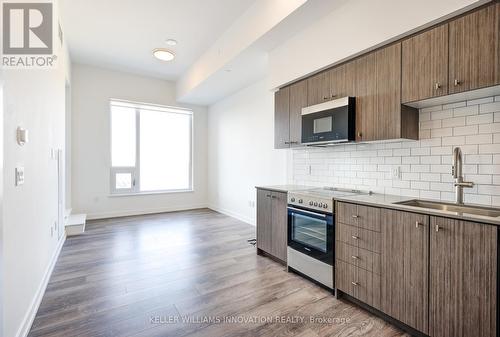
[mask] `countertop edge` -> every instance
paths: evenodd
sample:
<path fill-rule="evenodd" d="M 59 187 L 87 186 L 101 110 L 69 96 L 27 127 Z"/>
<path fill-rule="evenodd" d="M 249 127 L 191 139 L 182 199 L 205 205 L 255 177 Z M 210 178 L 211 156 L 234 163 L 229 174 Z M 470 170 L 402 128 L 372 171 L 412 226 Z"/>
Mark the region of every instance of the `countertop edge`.
<path fill-rule="evenodd" d="M 396 204 L 388 202 L 383 202 L 360 200 L 356 199 L 356 197 L 348 198 L 350 197 L 339 197 L 334 199 L 337 201 L 345 202 L 370 206 L 391 209 L 411 212 L 414 213 L 451 218 L 459 220 L 475 222 L 488 224 L 498 226 L 500 226 L 500 219 L 491 218 L 491 217 L 460 215 L 454 214 L 453 212 L 441 211 L 432 209 L 415 207 L 406 205 Z M 410 197 L 389 196 L 399 200 L 395 202 L 410 200 L 415 199 Z M 389 195 L 383 195 L 385 198 Z"/>

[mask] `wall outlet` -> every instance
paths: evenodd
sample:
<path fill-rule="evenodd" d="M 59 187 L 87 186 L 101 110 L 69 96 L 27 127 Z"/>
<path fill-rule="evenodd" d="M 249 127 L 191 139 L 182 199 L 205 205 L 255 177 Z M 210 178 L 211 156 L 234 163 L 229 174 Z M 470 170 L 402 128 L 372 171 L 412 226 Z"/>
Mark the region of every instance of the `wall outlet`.
<path fill-rule="evenodd" d="M 18 186 L 23 185 L 25 180 L 24 175 L 24 167 L 16 167 L 15 170 L 15 185 Z"/>
<path fill-rule="evenodd" d="M 401 167 L 399 166 L 397 166 L 392 168 L 392 176 L 395 180 L 396 179 L 400 180 L 401 178 Z"/>

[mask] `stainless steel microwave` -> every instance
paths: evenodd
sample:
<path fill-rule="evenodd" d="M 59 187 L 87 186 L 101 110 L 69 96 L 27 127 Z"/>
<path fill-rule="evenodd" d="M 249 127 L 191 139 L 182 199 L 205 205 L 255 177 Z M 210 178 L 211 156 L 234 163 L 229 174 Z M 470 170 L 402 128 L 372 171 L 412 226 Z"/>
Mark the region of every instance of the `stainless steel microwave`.
<path fill-rule="evenodd" d="M 344 97 L 338 99 L 303 108 L 301 112 L 302 118 L 301 140 L 302 144 L 309 145 L 347 142 L 355 140 L 355 97 Z"/>

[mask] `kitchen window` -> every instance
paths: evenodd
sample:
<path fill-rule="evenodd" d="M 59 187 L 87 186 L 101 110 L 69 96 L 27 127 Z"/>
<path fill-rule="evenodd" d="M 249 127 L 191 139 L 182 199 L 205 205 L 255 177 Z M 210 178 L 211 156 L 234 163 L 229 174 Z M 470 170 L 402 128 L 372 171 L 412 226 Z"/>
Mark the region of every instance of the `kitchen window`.
<path fill-rule="evenodd" d="M 111 194 L 133 194 L 167 192 L 188 191 L 192 190 L 192 134 L 193 114 L 191 110 L 172 107 L 131 102 L 119 100 L 110 100 L 111 137 L 111 189 Z"/>

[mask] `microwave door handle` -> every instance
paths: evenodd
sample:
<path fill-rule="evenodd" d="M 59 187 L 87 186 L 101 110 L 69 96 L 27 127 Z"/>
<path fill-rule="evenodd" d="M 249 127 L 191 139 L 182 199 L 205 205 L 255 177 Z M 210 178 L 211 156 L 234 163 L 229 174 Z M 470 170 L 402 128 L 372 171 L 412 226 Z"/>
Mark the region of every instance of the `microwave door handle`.
<path fill-rule="evenodd" d="M 323 218 L 326 218 L 326 215 L 321 213 L 318 213 L 301 209 L 299 209 L 292 207 L 288 207 L 288 209 L 298 213 L 301 214 L 299 213 L 307 214 Z"/>

